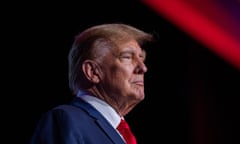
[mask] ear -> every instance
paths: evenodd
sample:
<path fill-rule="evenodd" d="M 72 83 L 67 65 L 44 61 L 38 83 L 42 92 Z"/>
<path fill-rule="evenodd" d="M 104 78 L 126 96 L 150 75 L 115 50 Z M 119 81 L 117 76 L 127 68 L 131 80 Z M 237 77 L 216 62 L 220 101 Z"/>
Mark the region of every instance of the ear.
<path fill-rule="evenodd" d="M 96 63 L 94 61 L 90 60 L 85 60 L 87 61 L 84 61 L 82 65 L 82 69 L 86 77 L 90 82 L 95 83 L 99 83 L 100 79 L 99 74 L 99 70 Z"/>

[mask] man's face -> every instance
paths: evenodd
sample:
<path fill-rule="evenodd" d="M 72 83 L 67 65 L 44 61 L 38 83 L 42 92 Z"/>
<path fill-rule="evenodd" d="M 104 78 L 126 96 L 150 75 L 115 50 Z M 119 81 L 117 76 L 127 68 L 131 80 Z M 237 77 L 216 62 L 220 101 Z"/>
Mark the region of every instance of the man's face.
<path fill-rule="evenodd" d="M 130 41 L 126 43 L 119 46 L 118 48 L 112 49 L 107 50 L 107 53 L 103 59 L 102 68 L 102 79 L 101 79 L 103 87 L 108 94 L 118 98 L 119 99 L 125 101 L 130 101 L 131 103 L 130 104 L 138 103 L 140 101 L 144 99 L 144 74 L 147 70 L 147 68 L 145 64 L 144 63 L 145 57 L 145 53 L 140 47 L 136 41 Z M 118 97 L 121 96 L 121 98 Z"/>

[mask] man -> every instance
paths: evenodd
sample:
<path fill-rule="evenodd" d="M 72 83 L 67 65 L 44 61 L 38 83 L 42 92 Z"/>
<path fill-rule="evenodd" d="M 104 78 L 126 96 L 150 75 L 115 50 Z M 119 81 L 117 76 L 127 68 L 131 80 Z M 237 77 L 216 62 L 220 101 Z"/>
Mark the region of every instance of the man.
<path fill-rule="evenodd" d="M 41 119 L 35 131 L 31 140 L 31 144 L 122 144 L 127 143 L 127 139 L 118 129 L 119 122 L 123 120 L 125 115 L 129 113 L 136 105 L 144 99 L 144 73 L 148 70 L 144 62 L 146 54 L 142 47 L 143 44 L 152 40 L 153 39 L 152 35 L 129 25 L 123 24 L 102 24 L 87 29 L 75 37 L 75 40 L 69 54 L 69 85 L 71 90 L 75 96 L 71 103 L 55 107 L 44 115 Z"/>

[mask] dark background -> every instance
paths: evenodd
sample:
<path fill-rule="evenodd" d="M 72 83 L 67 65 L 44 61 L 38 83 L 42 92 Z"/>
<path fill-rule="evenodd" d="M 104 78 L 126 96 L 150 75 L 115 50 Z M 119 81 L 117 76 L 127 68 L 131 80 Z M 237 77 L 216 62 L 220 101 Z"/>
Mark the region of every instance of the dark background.
<path fill-rule="evenodd" d="M 101 0 L 103 1 L 55 2 L 17 2 L 8 3 L 2 21 L 2 27 L 3 31 L 2 36 L 6 39 L 2 45 L 3 63 L 3 94 L 2 105 L 4 113 L 2 113 L 4 131 L 8 142 L 12 141 L 20 143 L 28 143 L 35 127 L 42 114 L 54 106 L 70 101 L 70 93 L 68 88 L 67 69 L 67 56 L 75 35 L 87 28 L 96 24 L 115 22 L 119 22 L 129 24 L 143 30 L 154 34 L 158 38 L 157 42 L 149 46 L 147 60 L 148 71 L 145 78 L 146 92 L 146 99 L 141 103 L 126 117 L 130 124 L 138 139 L 139 144 L 159 143 L 170 144 L 234 144 L 239 143 L 239 112 L 240 108 L 238 98 L 240 94 L 239 86 L 240 76 L 239 70 L 234 67 L 187 34 L 140 2 L 136 1 L 126 1 L 122 0 L 110 1 Z"/>

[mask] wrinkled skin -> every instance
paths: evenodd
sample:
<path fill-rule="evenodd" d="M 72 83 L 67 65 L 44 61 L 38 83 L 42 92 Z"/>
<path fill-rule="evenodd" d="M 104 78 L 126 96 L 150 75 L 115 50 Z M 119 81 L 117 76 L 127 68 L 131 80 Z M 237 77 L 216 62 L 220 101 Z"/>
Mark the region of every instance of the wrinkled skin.
<path fill-rule="evenodd" d="M 89 78 L 95 85 L 89 90 L 100 98 L 107 102 L 109 104 L 118 112 L 120 116 L 124 116 L 136 106 L 139 102 L 143 100 L 145 96 L 144 91 L 144 73 L 148 70 L 144 63 L 145 57 L 145 53 L 136 41 L 132 40 L 119 46 L 118 48 L 107 48 L 101 49 L 100 58 L 93 61 L 89 61 L 89 66 L 92 70 L 88 72 Z"/>

